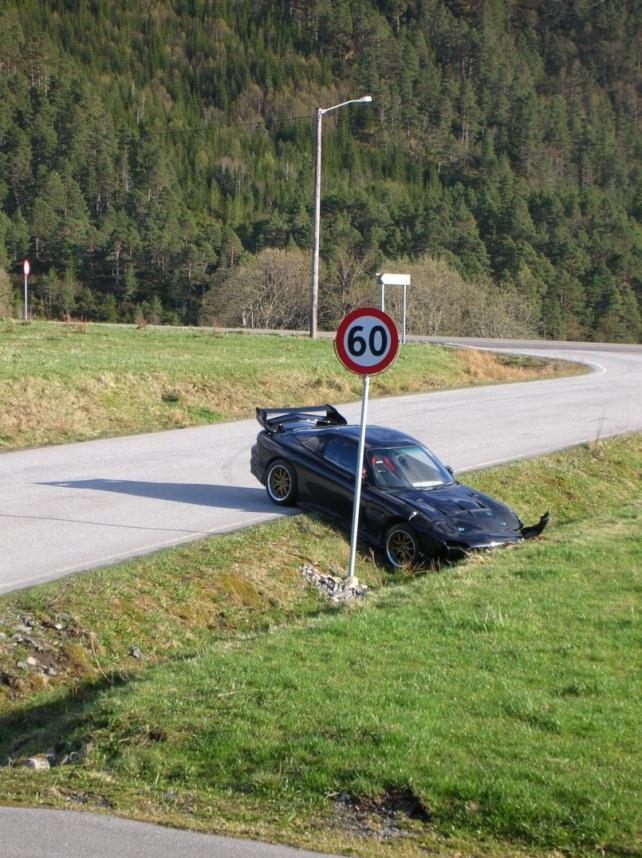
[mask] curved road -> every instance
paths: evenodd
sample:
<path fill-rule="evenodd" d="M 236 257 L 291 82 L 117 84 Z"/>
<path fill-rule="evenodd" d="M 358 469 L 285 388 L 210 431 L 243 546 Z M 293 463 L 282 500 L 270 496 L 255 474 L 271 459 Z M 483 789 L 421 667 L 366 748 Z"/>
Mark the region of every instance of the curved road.
<path fill-rule="evenodd" d="M 197 538 L 271 520 L 279 515 L 249 471 L 249 450 L 259 426 L 253 419 L 231 423 L 0 454 L 0 593 Z M 440 341 L 582 361 L 593 366 L 590 374 L 562 379 L 473 388 L 374 400 L 369 405 L 369 422 L 391 425 L 419 438 L 459 472 L 507 460 L 536 455 L 595 438 L 642 429 L 642 347 L 507 341 L 445 340 Z M 350 421 L 359 422 L 359 402 L 340 407 Z"/>
<path fill-rule="evenodd" d="M 0 593 L 170 545 L 275 518 L 275 512 L 247 470 L 249 449 L 258 428 L 253 419 L 234 423 L 24 451 L 0 455 Z M 370 422 L 390 424 L 419 437 L 460 472 L 520 457 L 532 456 L 592 439 L 642 429 L 642 347 L 593 344 L 439 339 L 435 341 L 564 358 L 589 363 L 594 371 L 588 375 L 538 382 L 474 388 L 377 400 L 370 403 Z M 83 858 L 89 854 L 98 858 L 190 855 L 196 858 L 312 858 L 313 853 L 282 847 L 185 832 L 94 814 L 38 809 L 0 808 L 2 854 L 8 858 Z M 341 408 L 350 420 L 358 421 L 359 403 Z"/>
<path fill-rule="evenodd" d="M 320 854 L 293 848 L 185 831 L 99 814 L 76 811 L 12 808 L 0 807 L 0 855 L 4 858 L 184 858 L 284 858 L 325 858 Z"/>

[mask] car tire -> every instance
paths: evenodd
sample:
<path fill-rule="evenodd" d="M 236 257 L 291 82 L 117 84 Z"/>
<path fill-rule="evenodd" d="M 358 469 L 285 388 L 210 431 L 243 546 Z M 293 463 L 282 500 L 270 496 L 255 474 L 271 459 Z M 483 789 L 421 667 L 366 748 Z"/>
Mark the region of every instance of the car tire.
<path fill-rule="evenodd" d="M 415 532 L 408 526 L 402 523 L 398 523 L 391 526 L 386 533 L 384 545 L 385 556 L 389 564 L 396 569 L 407 569 L 413 566 L 419 559 L 420 555 L 419 544 Z"/>
<path fill-rule="evenodd" d="M 284 460 L 277 460 L 269 465 L 266 480 L 266 489 L 268 496 L 273 503 L 280 506 L 291 506 L 296 503 L 297 495 L 297 481 L 296 472 L 292 465 Z"/>

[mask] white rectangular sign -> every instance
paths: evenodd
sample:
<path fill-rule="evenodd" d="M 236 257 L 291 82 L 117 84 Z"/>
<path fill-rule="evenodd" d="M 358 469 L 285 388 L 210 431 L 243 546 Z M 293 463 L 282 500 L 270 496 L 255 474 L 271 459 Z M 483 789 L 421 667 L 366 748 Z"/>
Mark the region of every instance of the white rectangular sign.
<path fill-rule="evenodd" d="M 386 286 L 388 285 L 393 286 L 409 286 L 411 279 L 409 274 L 389 273 L 378 273 L 377 277 L 380 284 Z"/>

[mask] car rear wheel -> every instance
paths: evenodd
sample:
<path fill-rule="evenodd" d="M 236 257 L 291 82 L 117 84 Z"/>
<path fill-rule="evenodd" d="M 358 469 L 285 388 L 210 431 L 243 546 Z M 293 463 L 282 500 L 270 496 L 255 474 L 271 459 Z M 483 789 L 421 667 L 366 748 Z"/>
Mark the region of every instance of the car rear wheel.
<path fill-rule="evenodd" d="M 296 473 L 291 464 L 283 460 L 278 460 L 271 464 L 268 470 L 266 482 L 266 489 L 269 497 L 272 502 L 278 505 L 285 506 L 290 506 L 296 504 L 297 490 L 297 484 Z"/>
<path fill-rule="evenodd" d="M 404 524 L 400 523 L 394 525 L 387 531 L 385 539 L 385 552 L 386 558 L 391 565 L 396 568 L 403 569 L 409 568 L 417 562 L 419 558 L 419 547 L 416 535 L 410 527 Z"/>

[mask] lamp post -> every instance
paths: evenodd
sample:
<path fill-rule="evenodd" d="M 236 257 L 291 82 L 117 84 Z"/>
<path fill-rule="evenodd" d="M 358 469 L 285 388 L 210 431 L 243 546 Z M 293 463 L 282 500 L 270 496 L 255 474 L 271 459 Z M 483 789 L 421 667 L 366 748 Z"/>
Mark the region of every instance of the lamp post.
<path fill-rule="evenodd" d="M 29 317 L 28 308 L 28 278 L 30 274 L 30 263 L 28 259 L 25 259 L 23 263 L 24 285 L 24 321 L 27 322 Z"/>
<path fill-rule="evenodd" d="M 373 100 L 369 94 L 360 98 L 349 100 L 325 109 L 318 107 L 316 111 L 316 148 L 314 189 L 312 259 L 311 287 L 310 326 L 310 338 L 317 338 L 318 294 L 319 262 L 320 216 L 321 186 L 321 156 L 322 134 L 322 119 L 325 114 L 350 104 L 357 103 L 369 103 Z"/>

